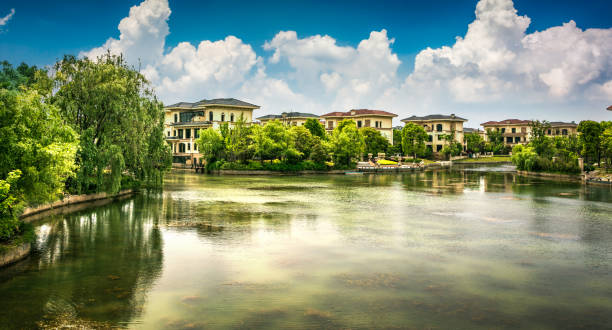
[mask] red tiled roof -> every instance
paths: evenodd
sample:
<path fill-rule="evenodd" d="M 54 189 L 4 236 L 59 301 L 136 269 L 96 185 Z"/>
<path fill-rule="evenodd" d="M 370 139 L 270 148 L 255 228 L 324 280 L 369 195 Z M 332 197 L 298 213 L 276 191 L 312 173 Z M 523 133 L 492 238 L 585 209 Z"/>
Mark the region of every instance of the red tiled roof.
<path fill-rule="evenodd" d="M 608 110 L 612 111 L 612 105 L 608 107 L 607 110 Z"/>
<path fill-rule="evenodd" d="M 333 112 L 326 114 L 325 114 L 320 117 L 348 117 L 364 115 L 379 115 L 384 116 L 397 117 L 397 114 L 396 114 L 381 110 L 359 109 L 352 109 L 346 112 Z"/>
<path fill-rule="evenodd" d="M 529 120 L 511 119 L 505 119 L 507 120 L 497 121 L 489 121 L 481 124 L 481 126 L 498 125 L 517 124 L 529 124 L 530 122 Z"/>

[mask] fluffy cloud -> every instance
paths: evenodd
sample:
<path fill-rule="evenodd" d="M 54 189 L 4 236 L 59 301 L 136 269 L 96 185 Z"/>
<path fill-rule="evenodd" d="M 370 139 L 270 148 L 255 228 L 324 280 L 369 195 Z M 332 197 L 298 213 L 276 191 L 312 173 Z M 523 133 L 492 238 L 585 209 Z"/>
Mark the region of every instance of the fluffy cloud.
<path fill-rule="evenodd" d="M 91 58 L 96 58 L 109 50 L 114 54 L 123 54 L 133 65 L 139 61 L 142 66 L 155 65 L 163 54 L 166 37 L 169 33 L 167 21 L 171 13 L 167 0 L 146 0 L 137 6 L 133 6 L 129 12 L 129 16 L 122 19 L 119 24 L 118 28 L 120 33 L 119 39 L 109 38 L 102 46 L 80 54 Z"/>
<path fill-rule="evenodd" d="M 16 9 L 12 8 L 9 13 L 5 16 L 1 18 L 0 19 L 0 27 L 5 26 L 8 22 L 13 16 L 15 14 L 15 10 Z"/>
<path fill-rule="evenodd" d="M 414 72 L 407 77 L 402 87 L 395 92 L 399 97 L 420 107 L 417 112 L 443 111 L 448 107 L 473 113 L 472 117 L 484 119 L 498 108 L 500 115 L 510 116 L 509 110 L 529 118 L 535 117 L 533 110 L 537 109 L 537 117 L 549 119 L 580 119 L 601 110 L 601 104 L 612 98 L 609 87 L 612 83 L 612 29 L 594 29 L 582 30 L 572 21 L 543 31 L 525 34 L 531 20 L 527 16 L 518 16 L 511 0 L 481 0 L 476 6 L 476 19 L 469 26 L 464 38 L 459 37 L 453 46 L 446 46 L 436 49 L 427 48 L 416 56 Z M 583 114 L 556 111 L 570 102 L 575 103 L 574 109 Z M 491 110 L 482 114 L 482 107 L 487 107 Z M 415 97 L 403 96 L 407 93 Z"/>
<path fill-rule="evenodd" d="M 374 31 L 356 46 L 340 46 L 333 37 L 326 35 L 299 37 L 296 31 L 282 31 L 263 45 L 264 57 L 258 56 L 252 46 L 233 36 L 217 41 L 203 40 L 197 46 L 185 41 L 165 51 L 165 39 L 169 32 L 167 21 L 171 13 L 167 0 L 146 0 L 139 5 L 132 7 L 129 15 L 119 23 L 120 39 L 109 38 L 104 45 L 81 54 L 92 57 L 109 50 L 113 53 L 123 53 L 132 64 L 140 63 L 143 72 L 152 82 L 160 98 L 167 103 L 217 97 L 235 97 L 259 104 L 265 114 L 291 110 L 318 113 L 361 107 L 380 108 L 400 114 L 400 118 L 411 114 L 454 113 L 471 119 L 473 125 L 488 119 L 502 119 L 508 116 L 554 120 L 577 120 L 589 117 L 602 120 L 601 107 L 612 98 L 612 29 L 579 29 L 573 21 L 538 32 L 526 33 L 531 22 L 529 17 L 518 15 L 511 0 L 481 0 L 476 7 L 476 17 L 463 37 L 457 37 L 455 44 L 435 49 L 426 48 L 416 56 L 414 71 L 407 76 L 398 77 L 398 68 L 402 64 L 392 49 L 394 39 L 389 37 L 386 30 Z"/>

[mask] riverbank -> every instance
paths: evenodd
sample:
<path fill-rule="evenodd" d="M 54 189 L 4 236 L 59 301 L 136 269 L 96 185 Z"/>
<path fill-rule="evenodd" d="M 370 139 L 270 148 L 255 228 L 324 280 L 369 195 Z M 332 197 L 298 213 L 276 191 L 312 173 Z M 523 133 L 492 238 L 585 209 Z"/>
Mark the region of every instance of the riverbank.
<path fill-rule="evenodd" d="M 507 164 L 512 164 L 511 158 L 508 156 L 495 156 L 491 157 L 468 158 L 453 161 L 453 164 L 466 164 L 475 165 L 494 164 L 498 164 L 502 165 Z"/>
<path fill-rule="evenodd" d="M 44 217 L 57 214 L 65 214 L 70 213 L 91 207 L 103 205 L 119 199 L 127 198 L 137 192 L 132 189 L 127 189 L 114 194 L 101 193 L 70 196 L 58 201 L 41 205 L 34 207 L 27 207 L 21 215 L 20 219 L 28 227 L 24 233 L 16 237 L 9 242 L 0 244 L 0 267 L 7 266 L 27 257 L 32 252 L 32 244 L 35 240 L 35 234 L 30 223 Z"/>
<path fill-rule="evenodd" d="M 538 172 L 526 171 L 516 170 L 517 174 L 524 176 L 528 176 L 545 178 L 549 179 L 569 181 L 583 181 L 582 175 L 578 174 L 566 174 L 558 173 Z"/>
<path fill-rule="evenodd" d="M 28 224 L 22 224 L 24 232 L 20 235 L 8 242 L 0 243 L 0 268 L 10 265 L 25 258 L 31 253 L 33 244 L 35 240 L 35 235 L 33 227 Z"/>

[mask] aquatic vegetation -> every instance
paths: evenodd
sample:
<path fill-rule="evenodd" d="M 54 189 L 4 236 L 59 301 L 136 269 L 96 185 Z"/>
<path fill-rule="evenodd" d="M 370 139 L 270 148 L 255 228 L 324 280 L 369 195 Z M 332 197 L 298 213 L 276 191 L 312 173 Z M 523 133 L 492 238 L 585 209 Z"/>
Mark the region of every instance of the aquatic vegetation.
<path fill-rule="evenodd" d="M 346 285 L 351 287 L 368 288 L 399 288 L 405 280 L 396 274 L 383 273 L 365 274 L 352 274 L 345 273 L 335 276 L 342 283 Z"/>

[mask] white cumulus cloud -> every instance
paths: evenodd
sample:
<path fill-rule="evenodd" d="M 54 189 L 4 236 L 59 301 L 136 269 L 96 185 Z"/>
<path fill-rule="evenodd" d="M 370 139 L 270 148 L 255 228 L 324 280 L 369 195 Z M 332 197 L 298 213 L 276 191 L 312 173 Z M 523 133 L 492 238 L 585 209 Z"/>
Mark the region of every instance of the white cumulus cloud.
<path fill-rule="evenodd" d="M 511 0 L 480 0 L 476 6 L 475 19 L 469 26 L 465 35 L 457 38 L 454 44 L 434 49 L 427 47 L 416 55 L 413 72 L 403 77 L 398 76 L 398 69 L 402 64 L 392 47 L 394 40 L 386 30 L 374 31 L 355 46 L 341 46 L 333 36 L 319 35 L 300 37 L 296 31 L 281 31 L 263 45 L 263 56 L 258 56 L 253 46 L 232 35 L 217 41 L 204 40 L 196 45 L 185 41 L 165 50 L 165 39 L 169 32 L 168 21 L 171 12 L 167 0 L 146 0 L 139 5 L 131 8 L 128 16 L 119 23 L 119 39 L 110 38 L 102 45 L 80 55 L 94 57 L 108 50 L 116 54 L 122 53 L 131 64 L 141 64 L 140 69 L 152 82 L 160 98 L 167 103 L 217 97 L 237 97 L 263 106 L 257 115 L 291 110 L 318 113 L 356 108 L 376 108 L 398 113 L 401 118 L 412 114 L 453 113 L 470 119 L 470 125 L 475 126 L 482 121 L 510 117 L 556 120 L 604 119 L 601 109 L 612 100 L 612 29 L 581 29 L 572 21 L 537 32 L 526 33 L 531 21 L 526 15 L 519 15 Z"/>

